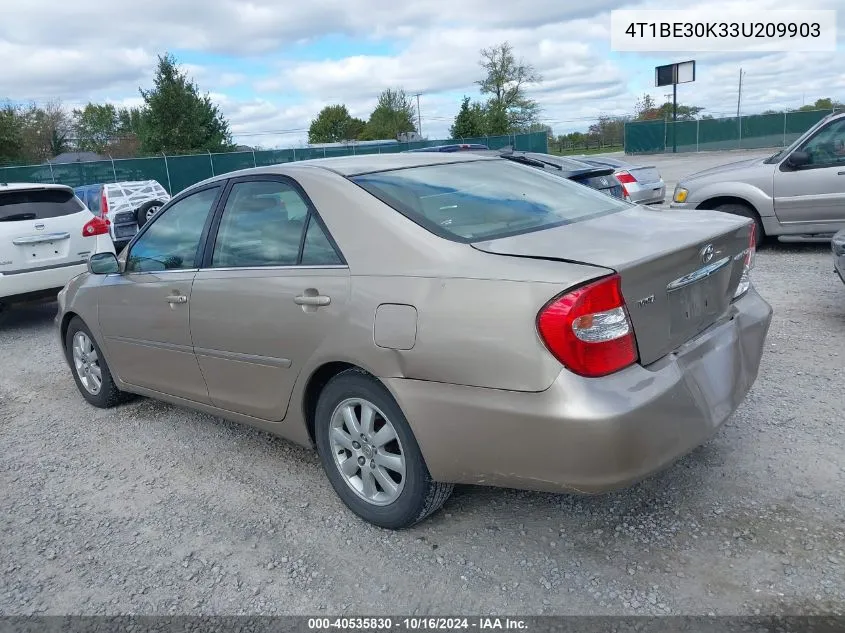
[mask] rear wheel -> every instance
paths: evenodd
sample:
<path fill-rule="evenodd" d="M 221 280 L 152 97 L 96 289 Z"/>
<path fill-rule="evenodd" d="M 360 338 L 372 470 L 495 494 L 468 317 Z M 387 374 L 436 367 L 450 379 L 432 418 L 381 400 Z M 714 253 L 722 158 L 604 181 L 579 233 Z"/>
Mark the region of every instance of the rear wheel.
<path fill-rule="evenodd" d="M 129 396 L 117 388 L 105 359 L 93 336 L 83 321 L 79 317 L 74 317 L 69 324 L 65 339 L 66 352 L 77 387 L 84 398 L 91 404 L 99 408 L 111 408 L 127 400 Z"/>
<path fill-rule="evenodd" d="M 158 211 L 162 207 L 164 203 L 156 200 L 147 202 L 140 206 L 136 211 L 136 220 L 139 228 L 145 225 Z"/>
<path fill-rule="evenodd" d="M 452 493 L 453 485 L 433 481 L 406 418 L 387 390 L 373 377 L 360 370 L 348 370 L 339 374 L 326 385 L 319 397 L 315 415 L 315 431 L 318 450 L 322 464 L 333 487 L 344 503 L 361 518 L 378 526 L 391 529 L 401 529 L 415 524 L 439 509 Z"/>
<path fill-rule="evenodd" d="M 715 207 L 714 210 L 746 217 L 755 222 L 755 229 L 756 247 L 759 248 L 765 236 L 763 226 L 759 216 L 755 210 L 743 204 L 735 203 L 727 203 Z"/>

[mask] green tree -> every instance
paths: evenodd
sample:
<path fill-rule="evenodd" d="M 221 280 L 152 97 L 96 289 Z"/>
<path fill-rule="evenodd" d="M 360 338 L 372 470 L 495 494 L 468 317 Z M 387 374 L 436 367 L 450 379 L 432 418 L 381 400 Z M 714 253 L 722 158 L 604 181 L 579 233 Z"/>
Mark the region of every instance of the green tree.
<path fill-rule="evenodd" d="M 21 133 L 21 125 L 19 109 L 11 104 L 6 104 L 0 110 L 0 163 L 17 163 L 23 161 L 23 141 Z"/>
<path fill-rule="evenodd" d="M 654 98 L 650 95 L 646 93 L 638 100 L 635 106 L 636 120 L 640 121 L 649 120 L 655 120 L 663 118 L 662 114 L 657 107 Z"/>
<path fill-rule="evenodd" d="M 814 104 L 801 106 L 797 111 L 832 110 L 840 110 L 845 108 L 845 104 L 838 102 L 831 98 L 821 98 L 816 100 Z"/>
<path fill-rule="evenodd" d="M 195 150 L 216 151 L 225 151 L 233 146 L 227 121 L 207 93 L 201 95 L 195 82 L 179 69 L 175 58 L 170 53 L 159 57 L 153 88 L 149 90 L 139 89 L 144 101 L 143 121 L 139 134 L 142 151 L 153 154 L 189 152 Z"/>
<path fill-rule="evenodd" d="M 527 97 L 525 92 L 527 84 L 539 82 L 542 78 L 531 65 L 516 59 L 511 45 L 507 41 L 492 47 L 481 49 L 480 65 L 486 73 L 484 79 L 477 81 L 482 95 L 489 95 L 488 106 L 488 114 L 491 134 L 506 134 L 517 129 L 525 128 L 535 121 L 540 110 L 538 103 Z M 502 130 L 502 115 L 507 120 L 507 129 Z"/>
<path fill-rule="evenodd" d="M 462 101 L 461 107 L 450 129 L 450 136 L 455 139 L 480 137 L 486 135 L 487 123 L 485 110 L 483 106 L 476 102 L 471 103 L 470 98 L 465 96 Z"/>
<path fill-rule="evenodd" d="M 95 104 L 90 102 L 83 108 L 73 110 L 73 122 L 77 148 L 81 151 L 87 151 L 99 153 L 104 153 L 110 144 L 117 135 L 119 122 L 117 109 L 111 104 Z"/>
<path fill-rule="evenodd" d="M 511 134 L 512 129 L 512 124 L 505 106 L 492 99 L 486 105 L 485 109 L 486 129 L 489 136 L 499 136 Z"/>
<path fill-rule="evenodd" d="M 310 125 L 308 135 L 308 143 L 326 143 L 357 139 L 363 131 L 365 124 L 361 119 L 352 118 L 345 105 L 332 105 L 324 107 Z"/>
<path fill-rule="evenodd" d="M 367 123 L 362 137 L 368 140 L 385 139 L 398 139 L 399 135 L 417 131 L 415 123 L 415 108 L 403 89 L 398 89 L 387 89 L 380 94 L 376 107 L 371 114 Z"/>

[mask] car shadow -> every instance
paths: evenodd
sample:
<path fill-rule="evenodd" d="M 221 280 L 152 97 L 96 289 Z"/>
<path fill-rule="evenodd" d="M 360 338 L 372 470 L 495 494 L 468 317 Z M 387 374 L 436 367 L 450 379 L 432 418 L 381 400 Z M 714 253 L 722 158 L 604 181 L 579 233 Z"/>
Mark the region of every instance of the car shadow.
<path fill-rule="evenodd" d="M 42 327 L 53 322 L 58 309 L 55 299 L 8 305 L 0 308 L 0 328 L 4 329 L 38 327 Z"/>
<path fill-rule="evenodd" d="M 827 253 L 831 251 L 831 246 L 829 242 L 781 242 L 774 238 L 767 238 L 761 245 L 759 250 L 767 252 L 778 253 L 792 253 L 796 254 L 801 253 Z"/>

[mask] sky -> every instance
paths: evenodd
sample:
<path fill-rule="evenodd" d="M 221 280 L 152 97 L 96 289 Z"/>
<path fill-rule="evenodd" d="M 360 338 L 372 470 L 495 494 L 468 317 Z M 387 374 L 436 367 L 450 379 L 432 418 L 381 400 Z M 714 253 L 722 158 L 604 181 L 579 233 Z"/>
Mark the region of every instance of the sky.
<path fill-rule="evenodd" d="M 543 79 L 527 91 L 541 105 L 541 120 L 559 134 L 584 129 L 600 115 L 631 114 L 638 98 L 648 92 L 660 103 L 665 100 L 666 89 L 654 87 L 654 66 L 696 58 L 697 81 L 678 86 L 679 103 L 702 106 L 715 117 L 736 114 L 739 71 L 744 69 L 742 111 L 749 114 L 771 108 L 796 107 L 825 96 L 845 101 L 845 6 L 837 14 L 838 47 L 834 53 L 623 53 L 610 50 L 610 11 L 614 9 L 659 9 L 666 5 L 658 0 L 594 0 L 586 3 L 569 0 L 416 0 L 404 4 L 387 0 L 146 0 L 142 3 L 119 0 L 0 0 L 0 101 L 43 103 L 58 99 L 69 108 L 91 101 L 130 105 L 140 104 L 138 87 L 150 88 L 157 55 L 169 50 L 205 92 L 210 93 L 230 122 L 236 143 L 266 148 L 299 146 L 306 141 L 308 124 L 325 105 L 345 103 L 352 115 L 366 119 L 384 88 L 401 88 L 411 95 L 419 93 L 422 134 L 430 139 L 445 138 L 464 95 L 479 100 L 477 81 L 484 76 L 479 64 L 479 50 L 508 40 L 518 57 L 535 67 Z M 796 9 L 794 0 L 688 1 L 683 6 L 693 16 L 711 19 L 734 7 L 764 15 L 772 9 Z M 804 0 L 801 9 L 836 9 L 842 0 Z"/>

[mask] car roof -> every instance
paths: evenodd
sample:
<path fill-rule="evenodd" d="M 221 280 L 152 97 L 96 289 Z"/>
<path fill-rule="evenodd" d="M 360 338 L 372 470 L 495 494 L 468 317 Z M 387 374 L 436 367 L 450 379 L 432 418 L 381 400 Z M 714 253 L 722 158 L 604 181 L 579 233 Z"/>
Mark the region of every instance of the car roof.
<path fill-rule="evenodd" d="M 35 190 L 46 190 L 48 189 L 74 191 L 70 186 L 60 184 L 44 183 L 8 183 L 0 182 L 0 193 L 12 191 Z"/>
<path fill-rule="evenodd" d="M 490 159 L 468 152 L 454 153 L 423 152 L 413 153 L 365 154 L 361 155 L 311 159 L 251 168 L 225 173 L 205 180 L 189 187 L 190 190 L 227 179 L 253 175 L 291 175 L 301 170 L 323 169 L 347 177 L 352 177 L 370 173 L 435 165 L 478 161 Z"/>

